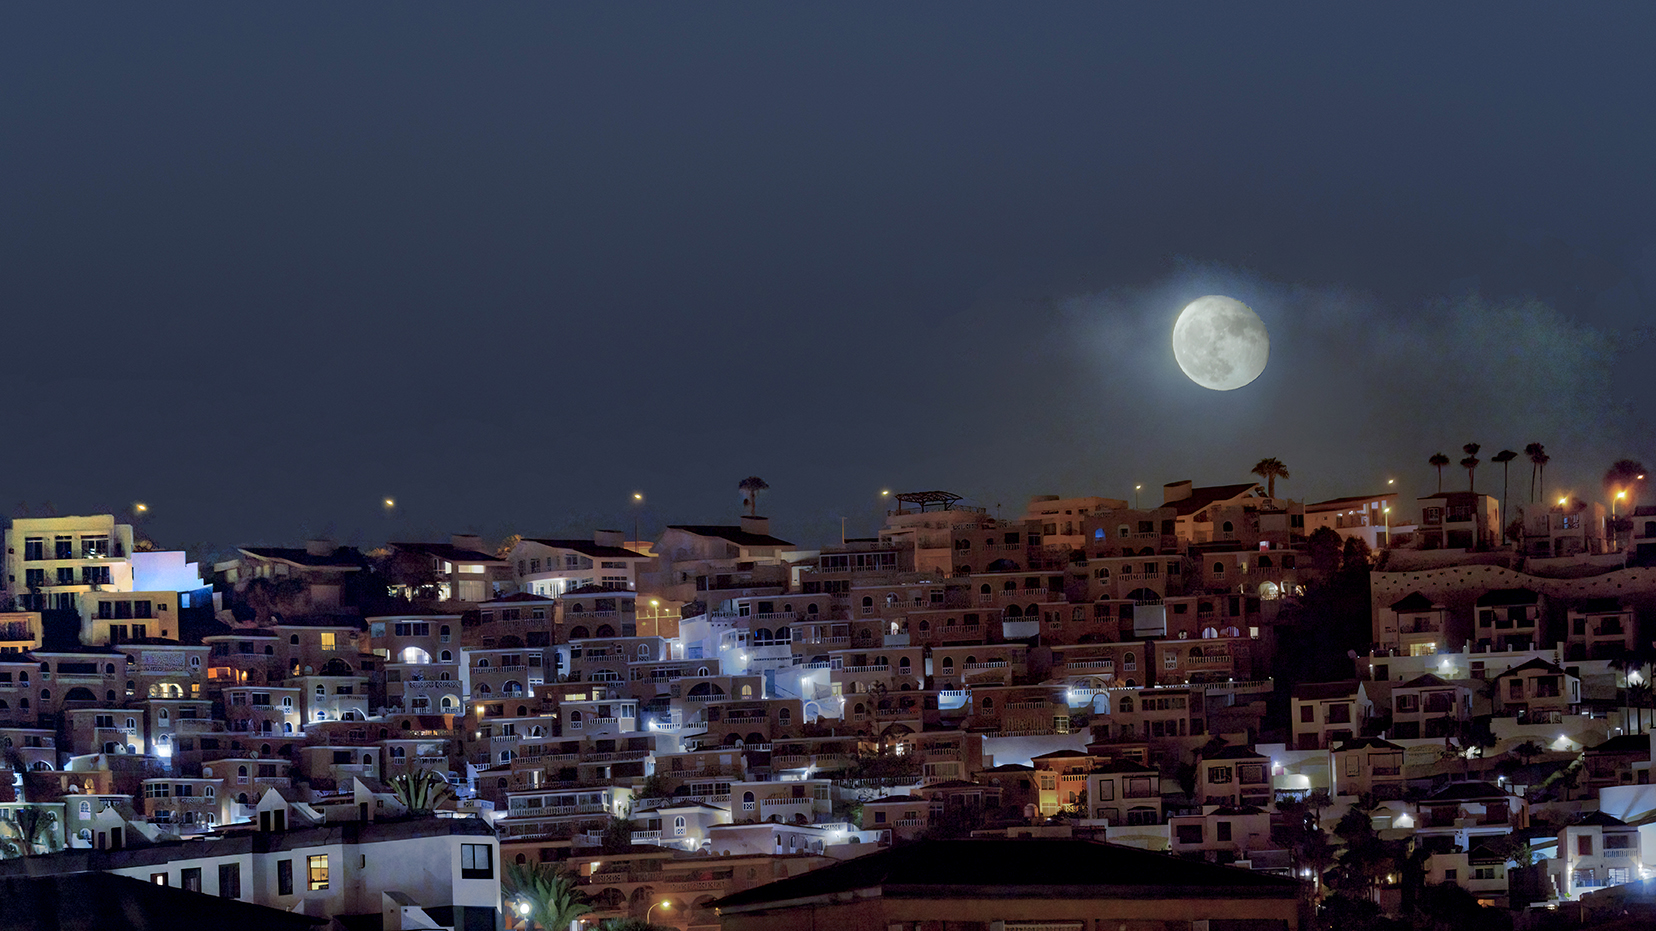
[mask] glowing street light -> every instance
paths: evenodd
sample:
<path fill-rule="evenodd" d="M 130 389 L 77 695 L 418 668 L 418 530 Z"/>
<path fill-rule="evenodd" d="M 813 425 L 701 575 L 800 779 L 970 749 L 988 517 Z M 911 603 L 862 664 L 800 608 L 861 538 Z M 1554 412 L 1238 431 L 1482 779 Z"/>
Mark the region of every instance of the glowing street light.
<path fill-rule="evenodd" d="M 665 907 L 668 911 L 672 911 L 671 900 L 664 900 L 654 904 L 647 910 L 646 914 L 645 923 L 648 924 L 650 920 L 650 916 L 654 909 L 660 907 Z"/>
<path fill-rule="evenodd" d="M 1142 484 L 1135 484 L 1135 488 L 1134 507 L 1136 511 L 1140 506 L 1139 493 L 1142 488 Z"/>
<path fill-rule="evenodd" d="M 385 497 L 382 502 L 383 507 L 388 511 L 394 509 L 396 505 L 396 500 L 392 497 Z"/>
<path fill-rule="evenodd" d="M 641 509 L 645 499 L 643 492 L 634 492 L 632 496 L 632 500 L 635 506 L 635 526 L 634 541 L 637 542 L 641 539 L 640 522 Z"/>
<path fill-rule="evenodd" d="M 133 506 L 134 511 L 139 514 L 143 514 L 147 512 L 148 508 L 147 504 L 140 502 L 136 502 Z"/>

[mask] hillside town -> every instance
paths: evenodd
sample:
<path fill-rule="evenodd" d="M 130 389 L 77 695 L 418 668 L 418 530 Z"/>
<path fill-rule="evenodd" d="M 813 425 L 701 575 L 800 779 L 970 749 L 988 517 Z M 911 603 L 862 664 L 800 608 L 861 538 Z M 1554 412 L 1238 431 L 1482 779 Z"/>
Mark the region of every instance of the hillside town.
<path fill-rule="evenodd" d="M 1231 485 L 1175 481 L 1133 498 L 1038 496 L 1004 517 L 945 490 L 888 493 L 877 536 L 802 543 L 780 538 L 760 511 L 767 483 L 749 477 L 735 522 L 667 526 L 653 539 L 599 527 L 577 538 L 466 535 L 355 548 L 324 540 L 248 543 L 216 563 L 158 547 L 119 515 L 17 517 L 9 522 L 0 631 L 0 899 L 96 903 L 251 928 L 427 929 L 868 927 L 912 929 L 1591 927 L 1613 920 L 1656 921 L 1656 792 L 1651 728 L 1656 722 L 1656 504 L 1645 504 L 1643 466 L 1623 460 L 1608 472 L 1602 497 L 1547 494 L 1544 451 L 1495 456 L 1501 493 L 1475 491 L 1478 447 L 1468 444 L 1465 485 L 1435 493 L 1406 501 L 1388 484 L 1311 504 L 1278 495 L 1290 472 L 1271 458 Z"/>

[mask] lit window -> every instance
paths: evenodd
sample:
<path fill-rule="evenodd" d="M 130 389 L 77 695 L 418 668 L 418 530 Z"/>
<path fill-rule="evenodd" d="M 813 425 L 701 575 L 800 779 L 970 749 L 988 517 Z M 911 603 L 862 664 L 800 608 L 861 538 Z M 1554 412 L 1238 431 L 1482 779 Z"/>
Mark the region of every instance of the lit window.
<path fill-rule="evenodd" d="M 328 889 L 329 873 L 328 855 L 312 855 L 307 858 L 308 887 L 313 892 Z"/>

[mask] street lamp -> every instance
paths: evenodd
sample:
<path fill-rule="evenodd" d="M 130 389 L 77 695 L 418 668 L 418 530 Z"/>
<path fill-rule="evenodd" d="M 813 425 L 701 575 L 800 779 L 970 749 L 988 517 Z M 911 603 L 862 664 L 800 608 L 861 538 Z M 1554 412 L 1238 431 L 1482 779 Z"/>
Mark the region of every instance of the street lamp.
<path fill-rule="evenodd" d="M 1142 488 L 1142 484 L 1135 484 L 1135 490 L 1134 505 L 1136 511 L 1140 506 L 1139 493 Z"/>
<path fill-rule="evenodd" d="M 641 515 L 641 510 L 644 500 L 644 496 L 642 492 L 633 492 L 632 499 L 635 505 L 635 525 L 634 542 L 640 541 L 641 537 L 640 525 Z"/>
<path fill-rule="evenodd" d="M 650 916 L 654 909 L 658 907 L 664 907 L 671 911 L 671 900 L 664 900 L 647 908 L 645 923 L 649 924 L 650 920 Z"/>
<path fill-rule="evenodd" d="M 1382 508 L 1385 521 L 1386 541 L 1386 546 L 1389 548 L 1391 544 L 1389 522 L 1389 514 L 1391 509 L 1388 504 Z"/>

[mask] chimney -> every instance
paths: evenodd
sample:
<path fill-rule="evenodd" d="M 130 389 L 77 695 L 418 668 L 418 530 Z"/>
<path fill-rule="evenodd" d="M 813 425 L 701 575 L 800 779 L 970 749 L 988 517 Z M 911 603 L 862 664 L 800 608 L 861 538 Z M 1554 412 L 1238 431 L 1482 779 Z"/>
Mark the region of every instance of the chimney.
<path fill-rule="evenodd" d="M 769 517 L 759 517 L 741 516 L 740 521 L 741 529 L 745 532 L 760 535 L 770 535 Z"/>
<path fill-rule="evenodd" d="M 1177 482 L 1164 484 L 1164 506 L 1172 503 L 1190 498 L 1193 492 L 1193 480 L 1184 480 Z"/>

